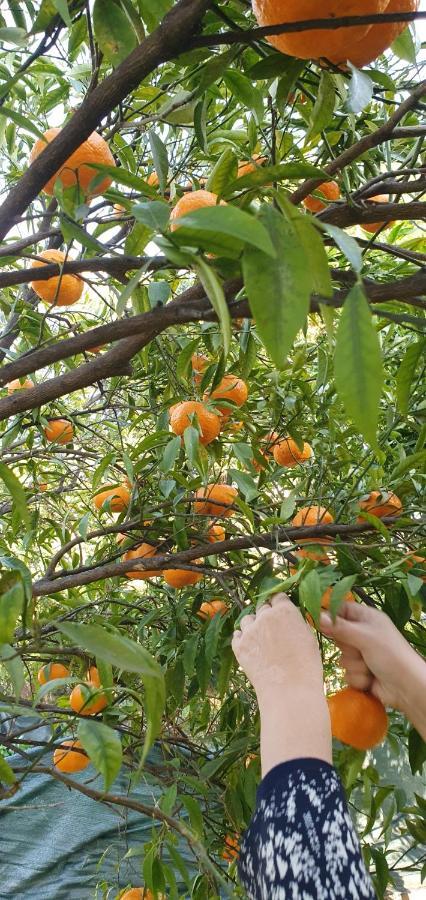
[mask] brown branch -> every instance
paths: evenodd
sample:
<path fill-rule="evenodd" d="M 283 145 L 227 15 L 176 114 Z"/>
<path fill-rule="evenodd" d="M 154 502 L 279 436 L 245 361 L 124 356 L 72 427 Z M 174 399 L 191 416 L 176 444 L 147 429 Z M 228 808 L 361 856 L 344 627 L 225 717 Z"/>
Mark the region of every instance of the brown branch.
<path fill-rule="evenodd" d="M 419 201 L 406 203 L 368 203 L 364 206 L 353 207 L 336 203 L 321 212 L 318 218 L 322 221 L 341 227 L 348 227 L 356 224 L 385 223 L 393 221 L 405 221 L 426 220 L 426 202 Z"/>
<path fill-rule="evenodd" d="M 321 525 L 315 526 L 279 528 L 272 532 L 261 535 L 252 535 L 220 542 L 201 544 L 176 554 L 165 554 L 152 557 L 146 561 L 137 558 L 123 562 L 108 562 L 77 573 L 58 574 L 53 578 L 43 578 L 33 584 L 33 597 L 55 594 L 61 591 L 118 576 L 124 576 L 130 569 L 147 568 L 154 570 L 177 567 L 181 568 L 199 558 L 253 548 L 263 548 L 276 551 L 277 541 L 297 544 L 299 540 L 308 538 L 319 539 L 323 536 L 359 536 L 367 532 L 375 532 L 374 526 L 367 523 Z M 395 524 L 395 519 L 387 518 L 382 521 L 388 525 Z"/>
<path fill-rule="evenodd" d="M 144 40 L 97 88 L 87 95 L 83 103 L 59 134 L 33 163 L 19 181 L 10 191 L 5 201 L 0 208 L 0 241 L 4 239 L 16 217 L 24 213 L 31 201 L 35 199 L 51 176 L 55 174 L 69 157 L 113 109 L 153 71 L 166 61 L 170 60 L 188 46 L 191 37 L 199 26 L 208 7 L 210 0 L 179 0 L 165 17 L 157 29 Z"/>
<path fill-rule="evenodd" d="M 118 278 L 122 277 L 126 272 L 143 268 L 147 271 L 157 271 L 162 268 L 171 267 L 170 262 L 164 257 L 136 257 L 124 256 L 102 257 L 102 256 L 77 260 L 68 260 L 62 265 L 63 274 L 80 274 L 86 272 L 97 272 L 102 271 Z M 52 263 L 37 267 L 32 267 L 0 273 L 0 289 L 36 281 L 43 281 L 59 274 L 60 270 L 58 264 Z"/>

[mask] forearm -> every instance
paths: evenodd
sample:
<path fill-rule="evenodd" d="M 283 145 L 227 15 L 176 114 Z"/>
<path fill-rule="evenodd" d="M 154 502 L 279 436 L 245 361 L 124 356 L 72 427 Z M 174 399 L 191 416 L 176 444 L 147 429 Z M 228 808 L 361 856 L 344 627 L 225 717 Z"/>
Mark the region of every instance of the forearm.
<path fill-rule="evenodd" d="M 426 742 L 426 660 L 416 653 L 410 660 L 409 668 L 405 676 L 406 692 L 406 697 L 403 706 L 403 711 L 409 721 L 416 729 Z"/>

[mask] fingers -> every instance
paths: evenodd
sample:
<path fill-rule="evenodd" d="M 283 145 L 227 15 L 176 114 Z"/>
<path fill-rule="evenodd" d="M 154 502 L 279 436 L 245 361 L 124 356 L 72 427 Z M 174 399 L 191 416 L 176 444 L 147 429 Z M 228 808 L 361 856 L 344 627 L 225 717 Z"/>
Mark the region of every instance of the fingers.
<path fill-rule="evenodd" d="M 284 607 L 289 605 L 294 609 L 293 605 L 287 595 L 283 593 L 280 593 L 273 596 L 269 602 L 265 603 L 257 610 L 256 614 L 250 614 L 243 616 L 239 623 L 237 628 L 234 633 L 232 645 L 237 644 L 243 634 L 255 621 L 259 620 L 260 617 L 271 613 L 272 609 L 286 608 Z"/>
<path fill-rule="evenodd" d="M 365 639 L 365 608 L 360 604 L 352 602 L 347 602 L 342 605 L 334 623 L 331 616 L 328 612 L 322 612 L 320 616 L 320 629 L 323 634 L 331 638 L 340 646 L 344 644 L 361 649 Z"/>

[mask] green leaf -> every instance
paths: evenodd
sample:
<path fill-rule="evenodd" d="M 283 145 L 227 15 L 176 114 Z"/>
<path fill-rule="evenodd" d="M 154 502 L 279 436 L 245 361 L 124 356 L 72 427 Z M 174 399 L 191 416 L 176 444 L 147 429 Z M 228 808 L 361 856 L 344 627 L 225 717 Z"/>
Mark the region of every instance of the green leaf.
<path fill-rule="evenodd" d="M 305 64 L 304 62 L 292 60 L 284 54 L 277 52 L 273 52 L 261 59 L 249 68 L 247 75 L 250 79 L 255 80 L 272 79 L 284 74 L 291 72 L 292 76 L 292 83 L 294 83 L 294 72 L 296 73 L 295 78 L 301 71 Z"/>
<path fill-rule="evenodd" d="M 0 27 L 0 43 L 4 43 L 13 44 L 19 46 L 23 46 L 28 40 L 28 35 L 25 29 L 18 27 Z"/>
<path fill-rule="evenodd" d="M 207 296 L 218 318 L 222 336 L 224 357 L 226 358 L 228 354 L 232 335 L 231 328 L 231 321 L 227 303 L 222 286 L 214 270 L 202 259 L 198 259 L 194 265 Z"/>
<path fill-rule="evenodd" d="M 16 511 L 22 521 L 23 525 L 28 529 L 30 522 L 29 511 L 27 505 L 25 492 L 20 482 L 16 476 L 4 463 L 0 462 L 0 476 L 12 498 L 13 504 Z"/>
<path fill-rule="evenodd" d="M 53 0 L 57 11 L 65 24 L 69 27 L 71 27 L 72 23 L 69 11 L 68 6 L 67 0 Z"/>
<path fill-rule="evenodd" d="M 16 650 L 10 645 L 6 643 L 0 645 L 0 662 L 5 668 L 12 682 L 16 698 L 18 700 L 21 694 L 22 688 L 25 682 L 26 672 L 21 658 L 17 655 Z"/>
<path fill-rule="evenodd" d="M 223 194 L 229 183 L 235 180 L 237 175 L 237 156 L 231 148 L 226 148 L 216 163 L 206 183 L 206 189 L 220 196 Z"/>
<path fill-rule="evenodd" d="M 236 483 L 248 503 L 249 503 L 259 495 L 259 491 L 253 478 L 248 474 L 235 469 L 230 469 L 229 474 Z"/>
<path fill-rule="evenodd" d="M 301 60 L 289 57 L 283 57 L 286 63 L 286 70 L 278 82 L 276 93 L 276 101 L 277 107 L 281 110 L 282 105 L 287 103 L 291 91 L 292 91 L 297 80 L 305 68 L 306 64 L 306 60 Z"/>
<path fill-rule="evenodd" d="M 330 614 L 333 620 L 334 621 L 346 594 L 350 591 L 356 579 L 356 575 L 350 575 L 343 578 L 333 586 L 329 608 Z"/>
<path fill-rule="evenodd" d="M 43 0 L 32 27 L 31 33 L 37 33 L 46 30 L 57 14 L 57 8 L 54 0 Z"/>
<path fill-rule="evenodd" d="M 288 181 L 310 178 L 318 178 L 327 179 L 327 175 L 323 170 L 318 167 L 306 162 L 293 162 L 270 166 L 257 166 L 254 171 L 235 179 L 227 188 L 227 195 L 229 196 L 236 191 L 241 191 L 250 188 L 259 188 L 274 182 Z"/>
<path fill-rule="evenodd" d="M 284 196 L 280 196 L 279 203 L 286 217 L 290 222 L 307 258 L 309 259 L 312 279 L 312 291 L 321 296 L 328 298 L 332 296 L 333 292 L 332 282 L 327 255 L 323 241 L 315 225 L 315 221 L 303 214 L 290 203 Z"/>
<path fill-rule="evenodd" d="M 401 59 L 413 64 L 416 64 L 416 46 L 410 29 L 408 26 L 394 41 L 391 46 L 392 52 Z"/>
<path fill-rule="evenodd" d="M 161 201 L 149 201 L 132 205 L 132 213 L 137 221 L 149 227 L 154 231 L 164 231 L 167 227 L 170 216 L 170 211 L 168 205 Z"/>
<path fill-rule="evenodd" d="M 67 216 L 63 215 L 60 215 L 60 224 L 63 235 L 66 241 L 77 240 L 82 246 L 96 254 L 103 253 L 104 249 L 103 245 L 99 242 L 82 227 Z"/>
<path fill-rule="evenodd" d="M 181 447 L 181 438 L 177 436 L 169 441 L 164 449 L 162 459 L 160 464 L 160 468 L 162 472 L 166 473 L 173 469 L 180 453 Z"/>
<path fill-rule="evenodd" d="M 190 823 L 193 830 L 199 837 L 203 837 L 204 829 L 203 816 L 200 805 L 193 796 L 183 795 L 179 798 L 185 807 L 189 815 Z"/>
<path fill-rule="evenodd" d="M 275 250 L 273 244 L 264 225 L 255 217 L 235 206 L 227 205 L 202 208 L 176 219 L 183 228 L 202 232 L 211 233 L 213 237 L 216 233 L 236 239 L 244 244 L 249 244 L 261 250 L 269 256 L 275 257 Z"/>
<path fill-rule="evenodd" d="M 15 784 L 17 780 L 15 774 L 10 766 L 6 760 L 0 754 L 0 785 L 5 784 L 11 786 Z"/>
<path fill-rule="evenodd" d="M 116 66 L 126 58 L 138 44 L 138 39 L 134 28 L 129 19 L 120 6 L 113 0 L 95 0 L 93 11 L 93 23 L 96 40 L 104 56 Z"/>
<path fill-rule="evenodd" d="M 346 257 L 357 274 L 361 273 L 363 265 L 363 258 L 360 247 L 354 238 L 349 235 L 344 231 L 336 226 L 314 219 L 315 224 L 326 232 L 334 241 L 341 251 Z"/>
<path fill-rule="evenodd" d="M 251 81 L 239 71 L 233 69 L 226 72 L 224 76 L 224 80 L 234 96 L 244 105 L 248 108 L 253 110 L 258 125 L 261 124 L 263 117 L 263 95 L 258 89 L 254 87 Z"/>
<path fill-rule="evenodd" d="M 347 412 L 360 432 L 373 447 L 377 447 L 377 431 L 380 401 L 384 379 L 383 364 L 380 344 L 366 296 L 361 285 L 357 284 L 348 294 L 341 315 L 336 339 L 335 362 L 335 378 L 337 390 Z"/>
<path fill-rule="evenodd" d="M 422 472 L 424 471 L 426 460 L 426 450 L 422 450 L 408 456 L 399 463 L 391 473 L 389 480 L 394 481 L 398 479 L 407 472 L 411 470 Z"/>
<path fill-rule="evenodd" d="M 370 103 L 373 95 L 374 85 L 372 80 L 366 73 L 361 71 L 348 62 L 348 66 L 352 74 L 349 84 L 347 102 L 348 109 L 353 113 L 357 115 Z"/>
<path fill-rule="evenodd" d="M 297 334 L 306 321 L 312 288 L 312 278 L 303 247 L 295 230 L 290 222 L 285 220 L 273 207 L 264 206 L 261 213 L 261 220 L 268 230 L 275 249 L 276 257 L 272 260 L 261 251 L 250 247 L 245 248 L 243 259 L 243 271 L 245 286 L 251 310 L 256 322 L 257 330 L 276 368 L 283 368 L 286 362 L 286 357 Z"/>
<path fill-rule="evenodd" d="M 301 581 L 299 587 L 299 593 L 301 604 L 311 615 L 317 628 L 319 624 L 319 618 L 321 610 L 321 598 L 323 593 L 319 576 L 317 570 L 311 570 Z"/>
<path fill-rule="evenodd" d="M 159 184 L 161 192 L 164 193 L 166 186 L 169 168 L 169 164 L 167 150 L 161 138 L 151 129 L 149 132 L 149 140 L 154 163 L 154 166 L 159 179 Z"/>
<path fill-rule="evenodd" d="M 43 139 L 43 134 L 32 121 L 15 110 L 3 105 L 0 108 L 0 115 L 10 119 L 20 128 L 31 133 L 38 138 Z"/>
<path fill-rule="evenodd" d="M 0 573 L 0 643 L 3 644 L 12 642 L 17 621 L 23 610 L 25 595 L 22 579 L 18 572 L 9 571 Z"/>
<path fill-rule="evenodd" d="M 138 3 L 141 14 L 149 30 L 150 31 L 154 30 L 166 14 L 172 5 L 173 0 L 155 0 L 155 4 L 152 0 L 138 0 Z"/>
<path fill-rule="evenodd" d="M 143 252 L 152 235 L 152 229 L 142 223 L 136 222 L 128 235 L 127 235 L 125 243 L 125 255 L 138 256 Z"/>
<path fill-rule="evenodd" d="M 409 405 L 410 391 L 413 385 L 416 368 L 426 348 L 426 340 L 420 340 L 408 346 L 396 376 L 396 394 L 398 407 L 403 415 L 407 415 L 409 410 Z"/>
<path fill-rule="evenodd" d="M 103 777 L 105 790 L 108 791 L 120 771 L 122 760 L 122 745 L 118 734 L 111 728 L 103 723 L 96 721 L 80 720 L 78 728 L 78 738 L 96 769 Z"/>
<path fill-rule="evenodd" d="M 307 143 L 324 130 L 332 119 L 335 106 L 335 85 L 333 76 L 329 72 L 325 71 L 321 73 L 319 88 L 316 101 L 312 111 L 310 124 L 305 141 Z"/>
<path fill-rule="evenodd" d="M 99 625 L 87 625 L 59 622 L 57 628 L 79 647 L 121 669 L 125 671 L 137 673 L 143 676 L 147 675 L 163 682 L 163 674 L 160 666 L 146 649 L 141 645 L 118 633 L 112 633 Z"/>
<path fill-rule="evenodd" d="M 139 176 L 134 174 L 123 167 L 116 166 L 102 165 L 94 162 L 90 164 L 92 168 L 100 173 L 111 175 L 112 180 L 118 184 L 134 188 L 134 189 L 142 194 L 154 197 L 156 196 L 156 189 L 148 184 L 146 181 Z"/>

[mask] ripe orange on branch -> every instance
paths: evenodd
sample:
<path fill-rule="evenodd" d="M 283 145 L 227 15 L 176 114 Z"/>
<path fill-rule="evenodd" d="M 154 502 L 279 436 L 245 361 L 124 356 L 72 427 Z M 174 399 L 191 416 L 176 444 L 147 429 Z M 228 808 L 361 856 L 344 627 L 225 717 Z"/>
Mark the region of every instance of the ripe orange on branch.
<path fill-rule="evenodd" d="M 327 202 L 335 202 L 340 199 L 341 194 L 339 186 L 336 181 L 329 181 L 321 184 L 316 188 L 315 193 L 321 196 L 310 195 L 303 200 L 303 205 L 314 214 L 320 212 L 327 207 Z M 323 196 L 324 200 L 321 199 Z"/>
<path fill-rule="evenodd" d="M 48 681 L 60 678 L 67 678 L 70 674 L 69 668 L 60 663 L 50 663 L 41 667 L 37 674 L 37 678 L 40 685 L 45 685 Z"/>
<path fill-rule="evenodd" d="M 203 488 L 199 488 L 196 493 L 196 498 L 194 502 L 194 512 L 200 515 L 205 515 L 216 518 L 226 518 L 232 516 L 234 513 L 232 506 L 239 492 L 232 486 L 221 484 L 210 484 Z"/>
<path fill-rule="evenodd" d="M 137 547 L 126 552 L 123 557 L 123 561 L 126 561 L 136 559 L 148 559 L 158 555 L 157 548 L 147 543 L 142 543 Z M 136 569 L 132 569 L 125 573 L 127 578 L 132 579 L 144 580 L 153 577 L 158 576 L 163 574 L 161 569 L 153 570 L 146 568 Z"/>
<path fill-rule="evenodd" d="M 221 542 L 226 539 L 226 534 L 225 530 L 223 526 L 219 524 L 212 524 L 208 530 L 207 535 L 207 539 L 209 543 Z"/>
<path fill-rule="evenodd" d="M 53 304 L 57 306 L 69 306 L 75 304 L 80 298 L 82 294 L 84 286 L 84 282 L 78 275 L 72 274 L 54 275 L 53 277 L 43 280 L 30 282 L 30 286 L 39 297 L 47 303 Z M 46 264 L 57 263 L 59 267 L 65 262 L 66 258 L 65 254 L 57 250 L 46 250 L 39 254 L 42 259 L 33 261 L 32 268 L 39 268 Z"/>
<path fill-rule="evenodd" d="M 54 766 L 60 771 L 64 773 L 72 773 L 80 771 L 84 769 L 89 765 L 90 761 L 84 750 L 80 741 L 76 740 L 66 740 L 54 751 L 53 760 Z"/>
<path fill-rule="evenodd" d="M 398 516 L 402 510 L 402 504 L 400 499 L 392 492 L 388 492 L 372 491 L 369 495 L 363 498 L 359 503 L 360 509 L 374 515 L 379 518 Z M 358 521 L 364 521 L 362 517 L 358 517 Z"/>
<path fill-rule="evenodd" d="M 218 197 L 216 194 L 206 190 L 197 190 L 186 193 L 183 197 L 179 199 L 172 211 L 170 217 L 172 221 L 171 230 L 175 230 L 180 226 L 174 220 L 202 208 L 214 206 L 218 205 Z M 224 201 L 220 201 L 220 205 L 226 205 Z"/>
<path fill-rule="evenodd" d="M 44 191 L 51 196 L 54 192 L 55 181 L 59 179 L 64 189 L 78 185 L 85 195 L 95 195 L 100 194 L 107 190 L 113 181 L 110 175 L 105 175 L 96 187 L 91 187 L 91 183 L 100 173 L 92 167 L 93 163 L 102 165 L 115 166 L 114 158 L 107 143 L 97 132 L 93 132 L 70 156 L 54 176 L 48 180 L 44 187 Z M 44 139 L 38 139 L 31 150 L 30 159 L 31 164 L 45 150 L 47 145 L 57 137 L 61 129 L 57 128 L 50 128 L 44 134 Z"/>
<path fill-rule="evenodd" d="M 407 26 L 406 22 L 389 22 L 382 25 L 372 25 L 364 39 L 353 43 L 346 52 L 349 59 L 357 68 L 361 68 L 377 59 L 388 49 Z M 416 12 L 419 8 L 420 0 L 390 0 L 384 12 L 389 13 Z M 340 58 L 328 55 L 329 60 L 337 65 L 345 61 L 340 53 Z"/>
<path fill-rule="evenodd" d="M 34 387 L 34 384 L 28 378 L 22 379 L 17 378 L 13 380 L 6 385 L 7 391 L 10 396 L 17 391 L 25 389 L 30 389 Z"/>
<path fill-rule="evenodd" d="M 204 577 L 203 574 L 188 570 L 176 568 L 164 569 L 164 579 L 167 585 L 176 589 L 196 584 Z M 190 565 L 197 565 L 202 560 L 193 560 Z"/>
<path fill-rule="evenodd" d="M 177 435 L 183 435 L 185 429 L 193 425 L 195 428 L 198 422 L 200 430 L 200 443 L 207 445 L 217 438 L 220 432 L 221 423 L 218 415 L 214 412 L 208 409 L 206 405 L 199 401 L 183 401 L 170 408 L 169 412 L 171 429 Z"/>
<path fill-rule="evenodd" d="M 277 464 L 283 467 L 293 467 L 310 459 L 313 455 L 312 447 L 304 441 L 302 450 L 298 445 L 291 437 L 287 437 L 275 444 L 273 451 L 274 458 Z"/>
<path fill-rule="evenodd" d="M 259 25 L 263 26 L 313 20 L 317 18 L 331 19 L 343 16 L 378 14 L 387 10 L 389 0 L 346 0 L 344 7 L 341 0 L 323 0 L 320 5 L 317 0 L 252 0 L 253 10 Z M 315 59 L 324 58 L 340 62 L 352 59 L 351 52 L 354 43 L 364 41 L 368 45 L 369 32 L 372 26 L 361 25 L 335 29 L 315 29 L 267 36 L 267 40 L 283 53 L 303 59 Z"/>
<path fill-rule="evenodd" d="M 106 501 L 109 501 L 110 512 L 117 513 L 123 512 L 128 506 L 130 502 L 131 493 L 127 485 L 122 484 L 114 487 L 109 487 L 94 496 L 93 501 L 94 505 L 97 510 L 101 509 Z"/>
<path fill-rule="evenodd" d="M 362 224 L 362 229 L 370 233 L 375 233 L 379 228 L 383 226 L 387 228 L 391 227 L 394 223 L 392 220 L 388 222 L 384 223 L 383 222 L 369 223 Z M 383 203 L 388 203 L 389 199 L 388 195 L 384 195 L 380 194 L 369 198 L 366 202 Z"/>
<path fill-rule="evenodd" d="M 254 172 L 265 163 L 267 162 L 267 157 L 260 154 L 255 154 L 252 158 L 252 162 L 247 162 L 243 161 L 238 164 L 237 177 L 239 178 Z"/>
<path fill-rule="evenodd" d="M 330 586 L 324 592 L 321 598 L 321 609 L 328 610 L 330 607 L 331 600 L 333 588 L 334 587 Z M 356 602 L 355 595 L 351 591 L 347 591 L 343 598 L 343 602 Z M 306 617 L 308 623 L 315 627 L 314 625 L 314 621 L 308 613 Z"/>
<path fill-rule="evenodd" d="M 228 611 L 228 607 L 226 603 L 219 599 L 215 599 L 203 602 L 196 614 L 203 620 L 213 619 L 215 615 L 219 614 L 223 616 Z"/>
<path fill-rule="evenodd" d="M 72 691 L 69 698 L 69 703 L 71 708 L 74 712 L 83 716 L 89 716 L 97 714 L 107 707 L 108 700 L 105 694 L 99 692 L 100 684 L 93 681 L 88 681 L 87 683 L 75 686 Z"/>
<path fill-rule="evenodd" d="M 224 848 L 222 854 L 222 858 L 229 862 L 234 861 L 238 857 L 240 848 L 239 842 L 237 838 L 231 835 L 226 835 L 224 843 Z"/>
<path fill-rule="evenodd" d="M 248 388 L 246 383 L 239 377 L 231 374 L 223 375 L 223 377 L 219 384 L 209 395 L 205 395 L 205 399 L 209 398 L 214 401 L 221 399 L 227 401 L 234 403 L 237 407 L 241 407 L 246 401 L 248 397 Z M 232 413 L 232 409 L 228 406 L 222 406 L 215 404 L 221 415 L 227 417 Z"/>
<path fill-rule="evenodd" d="M 44 430 L 44 434 L 47 441 L 63 445 L 70 443 L 74 437 L 74 431 L 72 423 L 65 419 L 56 419 L 54 420 L 50 420 Z"/>
<path fill-rule="evenodd" d="M 154 900 L 154 894 L 147 888 L 138 888 L 132 888 L 130 889 L 120 896 L 119 900 Z M 166 900 L 165 895 L 163 894 L 156 894 L 158 900 Z"/>
<path fill-rule="evenodd" d="M 368 750 L 381 743 L 386 736 L 388 727 L 388 718 L 383 704 L 371 694 L 350 687 L 346 687 L 327 699 L 331 721 L 331 727 L 333 736 L 344 743 L 359 750 Z"/>
<path fill-rule="evenodd" d="M 297 513 L 292 520 L 292 525 L 295 527 L 304 527 L 329 524 L 333 523 L 334 519 L 332 515 L 325 507 L 313 505 L 301 508 Z"/>

